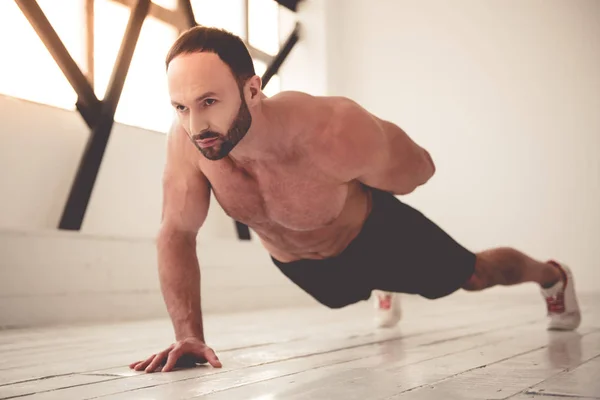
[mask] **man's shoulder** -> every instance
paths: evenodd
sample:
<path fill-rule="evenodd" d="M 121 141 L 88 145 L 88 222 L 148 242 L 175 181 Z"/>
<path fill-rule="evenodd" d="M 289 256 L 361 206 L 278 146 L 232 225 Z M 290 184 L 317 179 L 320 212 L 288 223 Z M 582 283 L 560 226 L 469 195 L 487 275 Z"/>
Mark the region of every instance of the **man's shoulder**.
<path fill-rule="evenodd" d="M 346 110 L 358 104 L 350 98 L 342 96 L 328 96 L 314 95 L 300 91 L 282 91 L 269 98 L 270 101 L 289 106 L 294 105 L 303 105 L 317 107 L 331 107 L 335 110 Z"/>
<path fill-rule="evenodd" d="M 324 130 L 330 131 L 344 131 L 352 124 L 352 120 L 357 117 L 372 116 L 368 112 L 355 101 L 347 97 L 341 96 L 319 96 L 297 91 L 284 91 L 268 99 L 288 116 L 292 122 L 304 124 L 308 129 L 307 134 L 314 133 L 323 133 Z"/>
<path fill-rule="evenodd" d="M 272 101 L 282 102 L 305 101 L 313 101 L 319 98 L 319 96 L 312 95 L 308 93 L 300 91 L 290 90 L 282 91 L 268 98 Z"/>
<path fill-rule="evenodd" d="M 355 174 L 354 169 L 359 168 L 362 163 L 361 159 L 373 144 L 371 140 L 365 140 L 374 128 L 372 116 L 354 101 L 346 97 L 329 96 L 306 100 L 312 100 L 310 105 L 301 107 L 298 111 L 293 125 L 298 127 L 298 132 L 295 136 L 293 141 L 295 149 L 302 149 L 302 153 L 309 155 L 313 164 L 327 175 L 341 182 L 346 182 L 352 179 Z M 294 111 L 290 107 L 290 113 Z"/>
<path fill-rule="evenodd" d="M 186 132 L 179 122 L 175 118 L 166 136 L 166 140 L 167 148 L 168 152 L 173 153 L 180 155 L 189 154 L 190 148 L 191 143 L 188 136 Z"/>

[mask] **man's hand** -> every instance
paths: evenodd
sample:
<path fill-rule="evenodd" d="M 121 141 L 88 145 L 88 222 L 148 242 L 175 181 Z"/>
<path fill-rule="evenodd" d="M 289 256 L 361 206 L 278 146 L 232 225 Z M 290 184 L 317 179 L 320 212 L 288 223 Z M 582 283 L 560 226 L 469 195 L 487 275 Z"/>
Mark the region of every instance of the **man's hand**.
<path fill-rule="evenodd" d="M 133 363 L 128 367 L 137 371 L 145 370 L 149 374 L 156 371 L 161 372 L 171 372 L 175 367 L 190 368 L 194 366 L 198 363 L 208 363 L 216 368 L 221 368 L 222 365 L 214 351 L 198 338 L 193 337 L 181 340 L 175 343 L 165 350 L 157 354 L 153 355 L 146 360 Z"/>

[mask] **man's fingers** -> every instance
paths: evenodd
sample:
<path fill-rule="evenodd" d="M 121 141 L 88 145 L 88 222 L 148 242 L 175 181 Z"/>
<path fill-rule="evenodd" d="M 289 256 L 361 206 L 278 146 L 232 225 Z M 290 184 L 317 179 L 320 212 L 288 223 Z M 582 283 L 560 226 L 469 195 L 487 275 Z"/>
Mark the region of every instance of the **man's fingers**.
<path fill-rule="evenodd" d="M 168 349 L 167 351 L 160 352 L 147 367 L 144 372 L 154 372 L 156 369 L 162 362 L 168 353 Z"/>
<path fill-rule="evenodd" d="M 176 363 L 183 353 L 181 349 L 180 348 L 176 348 L 169 353 L 167 361 L 165 365 L 162 369 L 162 372 L 170 372 L 174 367 Z"/>
<path fill-rule="evenodd" d="M 151 357 L 135 366 L 135 368 L 133 368 L 137 371 L 140 371 L 146 368 L 153 360 L 156 356 L 157 355 L 152 355 Z"/>
<path fill-rule="evenodd" d="M 205 351 L 205 354 L 204 356 L 206 359 L 210 364 L 212 366 L 216 368 L 221 368 L 222 366 L 221 362 L 220 361 L 213 350 L 209 348 Z"/>
<path fill-rule="evenodd" d="M 222 364 L 212 349 L 202 344 L 199 346 L 188 346 L 180 344 L 174 344 L 164 351 L 160 353 L 153 355 L 144 361 L 139 361 L 131 364 L 128 366 L 136 371 L 140 371 L 144 370 L 148 373 L 157 371 L 168 372 L 172 371 L 176 367 L 194 367 L 198 361 L 205 360 L 212 366 L 216 368 L 221 368 Z M 163 366 L 162 369 L 158 367 Z"/>

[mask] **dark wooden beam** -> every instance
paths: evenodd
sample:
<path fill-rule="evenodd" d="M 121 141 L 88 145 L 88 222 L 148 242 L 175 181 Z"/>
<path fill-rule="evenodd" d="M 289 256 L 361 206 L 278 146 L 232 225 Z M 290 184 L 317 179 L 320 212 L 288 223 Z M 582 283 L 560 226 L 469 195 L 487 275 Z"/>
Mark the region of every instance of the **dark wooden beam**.
<path fill-rule="evenodd" d="M 281 66 L 295 45 L 298 41 L 300 37 L 300 24 L 296 23 L 294 30 L 290 34 L 284 43 L 284 44 L 278 53 L 274 58 L 263 75 L 262 77 L 263 85 L 264 89 L 273 75 L 277 74 Z"/>
<path fill-rule="evenodd" d="M 59 225 L 59 229 L 74 230 L 80 230 L 97 176 L 110 135 L 114 121 L 114 116 L 144 20 L 149 12 L 150 0 L 137 0 L 129 19 L 121 46 L 112 73 L 106 94 L 102 103 L 101 111 L 98 121 L 94 126 L 86 147 Z"/>
<path fill-rule="evenodd" d="M 300 0 L 275 0 L 276 2 L 285 7 L 295 12 L 296 11 L 297 11 L 298 4 L 300 3 Z"/>

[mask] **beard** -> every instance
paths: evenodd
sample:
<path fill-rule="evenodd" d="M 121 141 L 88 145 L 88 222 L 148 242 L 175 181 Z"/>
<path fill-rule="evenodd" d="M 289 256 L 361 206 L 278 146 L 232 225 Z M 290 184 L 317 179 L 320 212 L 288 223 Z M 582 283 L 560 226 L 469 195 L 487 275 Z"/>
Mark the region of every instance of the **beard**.
<path fill-rule="evenodd" d="M 209 130 L 192 137 L 193 142 L 204 157 L 210 160 L 219 160 L 228 155 L 247 133 L 250 128 L 252 122 L 252 118 L 245 100 L 243 96 L 240 97 L 242 101 L 237 114 L 226 135 L 213 131 Z M 196 143 L 196 140 L 208 139 L 217 138 L 217 143 L 210 147 L 202 148 Z"/>

